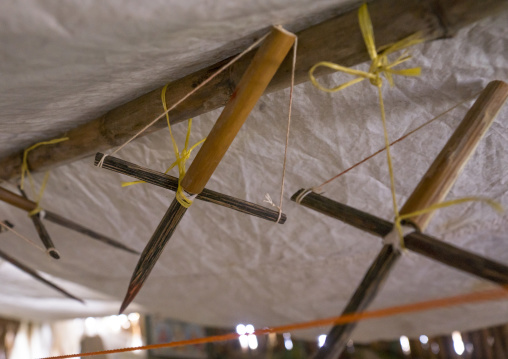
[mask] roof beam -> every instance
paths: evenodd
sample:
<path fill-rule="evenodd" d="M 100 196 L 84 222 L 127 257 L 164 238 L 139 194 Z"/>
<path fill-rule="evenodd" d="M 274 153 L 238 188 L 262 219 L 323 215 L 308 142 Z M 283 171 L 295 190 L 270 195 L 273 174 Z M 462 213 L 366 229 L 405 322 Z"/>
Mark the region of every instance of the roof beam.
<path fill-rule="evenodd" d="M 491 14 L 506 6 L 506 0 L 487 0 L 483 1 L 471 0 L 436 0 L 430 1 L 408 0 L 376 0 L 368 5 L 375 31 L 377 46 L 381 47 L 399 40 L 416 32 L 420 32 L 427 41 L 450 36 L 459 29 Z M 31 171 L 40 171 L 90 156 L 100 151 L 104 152 L 123 143 L 164 111 L 160 99 L 161 87 L 113 109 L 101 116 L 58 136 L 67 136 L 70 140 L 51 145 L 38 147 L 28 154 L 28 164 Z M 299 32 L 299 48 L 295 78 L 297 84 L 308 81 L 308 70 L 319 61 L 331 61 L 347 66 L 352 66 L 368 60 L 368 55 L 358 26 L 357 9 L 352 10 Z M 186 101 L 170 112 L 170 120 L 174 124 L 210 111 L 225 105 L 254 54 L 252 53 L 245 56 Z M 229 60 L 226 59 L 214 65 L 191 74 L 171 83 L 168 88 L 167 99 L 169 105 L 181 98 Z M 0 179 L 8 180 L 19 176 L 21 172 L 22 151 L 0 159 Z M 285 60 L 268 87 L 266 93 L 273 92 L 290 86 L 291 60 L 291 54 Z M 163 128 L 165 121 L 160 121 L 143 133 L 145 135 Z M 321 67 L 315 75 L 321 75 L 331 72 Z"/>

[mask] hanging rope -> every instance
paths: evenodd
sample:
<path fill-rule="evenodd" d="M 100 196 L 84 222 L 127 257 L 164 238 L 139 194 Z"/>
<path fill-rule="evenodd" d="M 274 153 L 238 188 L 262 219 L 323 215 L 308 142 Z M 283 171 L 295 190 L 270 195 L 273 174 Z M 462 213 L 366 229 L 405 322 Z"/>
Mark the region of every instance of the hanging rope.
<path fill-rule="evenodd" d="M 282 215 L 282 210 L 284 190 L 287 159 L 287 155 L 289 143 L 290 130 L 293 98 L 294 83 L 296 64 L 297 51 L 298 39 L 295 34 L 295 41 L 293 47 L 293 55 L 291 77 L 291 81 L 289 99 L 288 119 L 287 126 L 285 147 L 284 154 L 282 174 L 280 196 L 279 201 L 279 205 L 275 204 L 268 193 L 265 194 L 265 198 L 264 202 L 268 203 L 274 207 L 278 208 L 279 212 L 278 218 L 275 223 L 279 223 Z"/>
<path fill-rule="evenodd" d="M 40 146 L 45 145 L 49 145 L 54 144 L 65 141 L 69 139 L 68 137 L 61 137 L 63 138 L 54 139 L 49 141 L 45 141 L 37 143 L 24 150 L 21 171 L 20 187 L 22 191 L 24 188 L 25 177 L 29 178 L 29 184 L 34 197 L 35 198 L 36 208 L 28 213 L 29 216 L 33 216 L 41 212 L 42 208 L 40 207 L 40 203 L 49 178 L 49 171 L 46 171 L 45 175 L 42 182 L 38 195 L 36 196 L 35 184 L 32 176 L 29 170 L 28 161 L 28 155 L 30 151 Z"/>
<path fill-rule="evenodd" d="M 206 138 L 201 140 L 189 148 L 189 143 L 192 126 L 192 119 L 188 119 L 188 127 L 185 142 L 184 149 L 180 152 L 172 131 L 166 99 L 166 92 L 169 84 L 166 84 L 163 88 L 161 94 L 162 103 L 164 108 L 168 127 L 172 144 L 172 146 L 176 160 L 168 167 L 164 173 L 167 173 L 176 166 L 178 166 L 179 173 L 178 182 L 178 188 L 176 192 L 176 198 L 181 205 L 187 208 L 193 203 L 192 199 L 188 198 L 185 194 L 180 184 L 186 172 L 186 162 L 190 157 L 193 150 L 204 142 Z M 123 182 L 122 187 L 128 186 L 141 183 L 145 183 L 145 181 L 133 181 L 131 182 Z"/>

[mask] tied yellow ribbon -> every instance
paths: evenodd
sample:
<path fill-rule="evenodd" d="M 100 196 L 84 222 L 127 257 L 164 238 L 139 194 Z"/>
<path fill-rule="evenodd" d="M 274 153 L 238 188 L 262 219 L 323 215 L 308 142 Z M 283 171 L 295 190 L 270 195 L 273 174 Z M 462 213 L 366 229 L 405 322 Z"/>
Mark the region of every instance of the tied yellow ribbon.
<path fill-rule="evenodd" d="M 61 138 L 55 139 L 48 141 L 43 141 L 35 144 L 24 150 L 21 170 L 21 174 L 20 187 L 22 191 L 24 188 L 25 177 L 29 178 L 29 184 L 34 195 L 36 193 L 34 180 L 29 170 L 28 161 L 28 153 L 34 149 L 40 146 L 45 145 L 49 145 L 54 144 L 65 141 L 69 139 L 68 137 L 63 137 Z M 46 171 L 45 175 L 38 194 L 35 201 L 36 205 L 36 208 L 28 213 L 29 216 L 34 216 L 42 211 L 40 205 L 49 177 L 49 171 Z"/>
<path fill-rule="evenodd" d="M 183 189 L 180 184 L 181 180 L 184 178 L 186 171 L 185 164 L 194 149 L 206 140 L 206 137 L 189 148 L 189 143 L 192 125 L 192 119 L 188 119 L 188 127 L 185 142 L 184 149 L 179 152 L 178 146 L 172 132 L 168 113 L 167 112 L 166 93 L 168 85 L 167 83 L 162 90 L 161 96 L 164 109 L 166 112 L 167 125 L 169 130 L 173 148 L 176 160 L 168 167 L 164 173 L 167 173 L 176 166 L 178 166 L 179 173 L 178 186 L 176 193 L 176 198 L 179 203 L 186 208 L 190 207 L 192 205 L 193 201 L 187 197 Z M 122 187 L 128 186 L 141 183 L 145 183 L 145 181 L 134 181 L 132 182 L 123 182 Z"/>
<path fill-rule="evenodd" d="M 359 9 L 358 17 L 361 31 L 369 56 L 371 60 L 371 64 L 368 72 L 353 69 L 329 62 L 324 61 L 316 64 L 310 69 L 309 73 L 310 79 L 314 86 L 323 91 L 330 93 L 336 92 L 367 79 L 371 82 L 370 83 L 378 88 L 379 102 L 383 127 L 385 144 L 390 180 L 390 184 L 395 220 L 395 224 L 400 240 L 401 247 L 404 248 L 404 236 L 401 221 L 442 208 L 470 201 L 480 201 L 485 202 L 498 211 L 503 211 L 502 206 L 496 202 L 492 200 L 479 197 L 469 197 L 450 201 L 442 202 L 421 210 L 406 214 L 401 216 L 397 205 L 393 167 L 390 150 L 390 144 L 386 124 L 386 119 L 383 99 L 382 94 L 382 74 L 387 79 L 392 87 L 394 84 L 392 75 L 413 76 L 419 76 L 421 72 L 421 67 L 395 70 L 394 67 L 410 59 L 410 55 L 404 53 L 391 63 L 387 56 L 393 53 L 419 43 L 423 41 L 418 33 L 407 37 L 389 46 L 378 52 L 375 46 L 373 27 L 366 4 L 363 4 Z M 314 71 L 321 66 L 326 67 L 352 75 L 356 76 L 356 78 L 333 88 L 327 88 L 318 83 L 314 75 Z"/>

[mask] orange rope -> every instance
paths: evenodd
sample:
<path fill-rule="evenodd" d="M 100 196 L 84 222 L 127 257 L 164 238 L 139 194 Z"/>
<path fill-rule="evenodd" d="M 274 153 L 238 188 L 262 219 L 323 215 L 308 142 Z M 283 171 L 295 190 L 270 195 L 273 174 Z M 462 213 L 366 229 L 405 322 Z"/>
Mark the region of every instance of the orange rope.
<path fill-rule="evenodd" d="M 486 291 L 464 294 L 416 303 L 357 313 L 349 314 L 294 324 L 257 330 L 252 334 L 259 335 L 274 333 L 281 333 L 304 329 L 355 322 L 362 320 L 386 317 L 404 313 L 408 313 L 459 305 L 504 299 L 508 299 L 508 285 L 500 288 Z M 201 344 L 232 340 L 238 338 L 240 334 L 234 333 L 219 335 L 187 340 L 177 341 L 166 343 L 101 351 L 41 358 L 42 359 L 61 359 L 110 354 L 140 350 L 145 350 L 174 347 Z"/>

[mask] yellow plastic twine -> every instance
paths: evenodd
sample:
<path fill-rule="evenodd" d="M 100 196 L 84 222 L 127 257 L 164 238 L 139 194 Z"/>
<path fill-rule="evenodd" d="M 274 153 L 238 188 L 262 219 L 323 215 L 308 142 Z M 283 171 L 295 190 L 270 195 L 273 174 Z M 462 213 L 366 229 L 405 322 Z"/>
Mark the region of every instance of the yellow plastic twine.
<path fill-rule="evenodd" d="M 406 214 L 401 216 L 397 205 L 393 167 L 390 150 L 390 143 L 386 125 L 386 119 L 383 99 L 382 94 L 382 79 L 381 74 L 383 74 L 392 87 L 394 84 L 392 75 L 413 76 L 419 76 L 421 72 L 420 67 L 405 69 L 395 70 L 394 67 L 410 59 L 412 57 L 405 53 L 392 62 L 389 61 L 387 56 L 392 53 L 422 42 L 422 40 L 419 34 L 414 34 L 403 39 L 389 46 L 380 53 L 376 50 L 372 23 L 368 12 L 367 5 L 363 4 L 359 9 L 358 17 L 363 38 L 372 62 L 368 72 L 352 69 L 329 62 L 319 62 L 310 69 L 309 74 L 311 81 L 315 87 L 323 91 L 330 93 L 336 92 L 369 78 L 370 83 L 378 88 L 379 102 L 383 127 L 386 154 L 390 180 L 390 184 L 395 220 L 395 225 L 399 236 L 401 248 L 404 248 L 404 236 L 401 222 L 405 219 L 407 219 L 442 208 L 470 201 L 482 201 L 492 206 L 499 211 L 503 210 L 501 205 L 492 200 L 479 197 L 471 197 L 438 203 L 422 210 Z M 319 84 L 313 74 L 316 69 L 321 66 L 326 67 L 349 74 L 357 76 L 357 78 L 332 88 L 326 88 Z"/>
<path fill-rule="evenodd" d="M 161 94 L 162 103 L 164 108 L 168 127 L 176 160 L 170 165 L 164 173 L 167 173 L 176 166 L 178 166 L 179 173 L 178 188 L 176 192 L 176 198 L 179 203 L 187 209 L 194 202 L 186 196 L 180 184 L 181 181 L 185 175 L 186 171 L 185 164 L 194 149 L 206 140 L 206 137 L 189 148 L 189 143 L 192 124 L 192 119 L 188 119 L 188 126 L 184 149 L 180 152 L 172 132 L 166 100 L 166 93 L 168 84 L 163 87 Z M 145 183 L 145 181 L 134 181 L 132 182 L 123 182 L 121 187 L 124 187 L 140 183 Z"/>
<path fill-rule="evenodd" d="M 32 176 L 29 170 L 28 161 L 28 153 L 32 150 L 40 146 L 45 145 L 49 145 L 54 144 L 65 141 L 69 139 L 67 136 L 62 138 L 54 139 L 49 141 L 45 141 L 37 143 L 24 150 L 21 171 L 20 189 L 24 190 L 25 177 L 29 178 L 29 184 L 34 196 L 36 192 L 35 188 L 35 184 Z M 36 205 L 36 208 L 28 213 L 29 216 L 33 216 L 41 212 L 43 210 L 39 205 L 42 199 L 44 191 L 46 187 L 49 176 L 49 171 L 46 171 L 45 175 L 38 194 L 35 201 Z"/>

